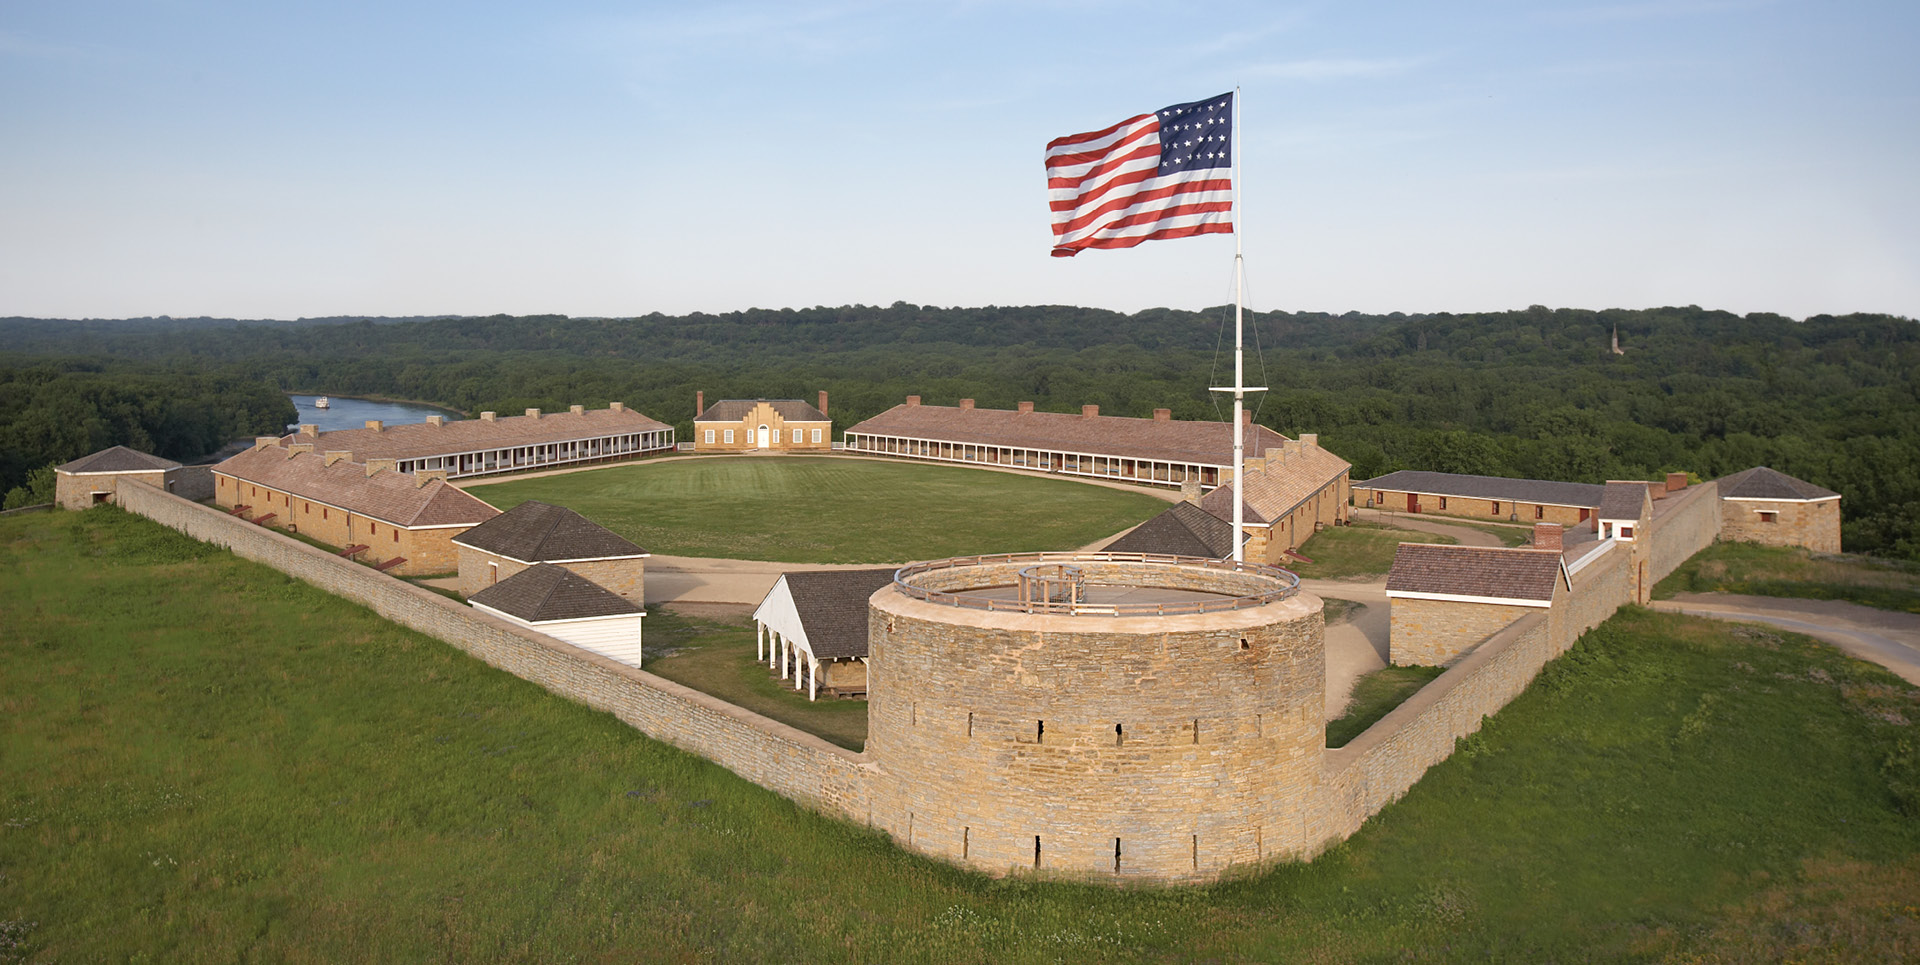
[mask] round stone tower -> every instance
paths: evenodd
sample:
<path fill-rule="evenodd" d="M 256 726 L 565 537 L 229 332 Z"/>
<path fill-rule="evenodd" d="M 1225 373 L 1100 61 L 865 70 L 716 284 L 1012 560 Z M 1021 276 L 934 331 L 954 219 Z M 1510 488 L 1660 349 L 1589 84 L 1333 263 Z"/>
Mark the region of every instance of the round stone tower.
<path fill-rule="evenodd" d="M 1324 623 L 1321 603 L 1283 569 L 1226 562 L 1119 554 L 1033 554 L 938 561 L 910 566 L 870 599 L 868 759 L 890 779 L 895 799 L 876 811 L 874 821 L 910 848 L 991 872 L 1022 871 L 1174 882 L 1208 881 L 1235 864 L 1301 853 L 1311 845 L 1306 808 L 1318 787 L 1324 741 Z"/>

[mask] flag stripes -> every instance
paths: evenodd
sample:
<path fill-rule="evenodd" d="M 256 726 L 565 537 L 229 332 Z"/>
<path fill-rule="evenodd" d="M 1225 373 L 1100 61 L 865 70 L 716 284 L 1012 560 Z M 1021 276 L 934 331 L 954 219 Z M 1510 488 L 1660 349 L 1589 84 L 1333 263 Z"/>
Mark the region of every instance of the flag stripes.
<path fill-rule="evenodd" d="M 1086 248 L 1127 248 L 1145 241 L 1233 231 L 1230 154 L 1231 93 L 1207 101 L 1175 106 L 1130 118 L 1102 130 L 1057 138 L 1047 145 L 1046 162 L 1056 257 L 1071 257 Z"/>

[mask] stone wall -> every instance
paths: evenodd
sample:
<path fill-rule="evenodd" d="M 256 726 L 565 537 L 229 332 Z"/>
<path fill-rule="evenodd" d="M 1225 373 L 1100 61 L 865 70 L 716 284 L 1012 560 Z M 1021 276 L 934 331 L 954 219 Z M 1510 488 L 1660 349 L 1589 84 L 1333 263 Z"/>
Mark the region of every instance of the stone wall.
<path fill-rule="evenodd" d="M 284 572 L 370 609 L 394 622 L 442 640 L 490 664 L 535 683 L 559 695 L 610 713 L 649 736 L 706 758 L 748 780 L 807 805 L 853 820 L 868 821 L 875 773 L 859 755 L 795 729 L 659 677 L 496 618 L 279 534 L 149 487 L 127 487 L 120 501 L 126 509 Z"/>
<path fill-rule="evenodd" d="M 1390 604 L 1390 663 L 1399 666 L 1444 666 L 1467 650 L 1530 613 L 1544 612 L 1544 608 L 1509 605 L 1416 599 L 1397 597 Z"/>
<path fill-rule="evenodd" d="M 1401 513 L 1408 512 L 1485 520 L 1511 521 L 1512 515 L 1518 513 L 1519 523 L 1557 522 L 1569 528 L 1585 524 L 1592 509 L 1530 502 L 1501 501 L 1464 497 L 1442 497 L 1429 494 L 1416 494 L 1417 509 L 1409 509 L 1408 492 L 1395 490 L 1377 490 L 1354 486 L 1352 492 L 1356 505 L 1385 512 Z"/>
<path fill-rule="evenodd" d="M 407 529 L 366 515 L 331 506 L 222 473 L 215 473 L 214 502 L 224 510 L 243 505 L 251 507 L 244 515 L 255 520 L 272 513 L 265 526 L 295 532 L 340 549 L 355 545 L 368 546 L 361 558 L 376 564 L 399 557 L 407 561 L 389 571 L 395 576 L 423 576 L 455 572 L 459 563 L 452 540 L 470 526 Z"/>
<path fill-rule="evenodd" d="M 117 502 L 117 493 L 123 484 L 138 484 L 157 489 L 165 486 L 166 472 L 158 469 L 110 473 L 90 473 L 80 474 L 57 472 L 55 482 L 55 503 L 64 509 L 81 510 L 93 505 L 95 493 L 107 493 L 105 501 Z"/>
<path fill-rule="evenodd" d="M 1651 535 L 1649 557 L 1651 582 L 1655 583 L 1669 575 L 1688 559 L 1721 536 L 1722 522 L 1717 483 L 1708 482 L 1671 493 L 1653 503 L 1654 515 L 1649 527 Z"/>
<path fill-rule="evenodd" d="M 1742 541 L 1774 546 L 1803 547 L 1817 553 L 1837 553 L 1841 551 L 1840 531 L 1841 527 L 1840 501 L 1836 499 L 1813 502 L 1727 499 L 1722 502 L 1721 538 L 1732 541 Z M 1773 514 L 1770 522 L 1761 513 Z"/>

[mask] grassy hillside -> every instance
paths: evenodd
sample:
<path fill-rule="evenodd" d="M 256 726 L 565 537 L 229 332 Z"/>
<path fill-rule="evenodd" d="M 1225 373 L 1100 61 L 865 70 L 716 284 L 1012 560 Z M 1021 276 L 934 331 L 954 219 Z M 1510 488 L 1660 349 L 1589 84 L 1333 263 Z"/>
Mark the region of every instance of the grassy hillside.
<path fill-rule="evenodd" d="M 1318 860 L 1204 890 L 1158 891 L 986 879 L 903 854 L 872 833 L 810 814 L 715 767 L 308 587 L 110 508 L 0 519 L 0 959 L 27 961 L 807 961 L 836 962 L 1547 961 L 1906 961 L 1920 944 L 1920 827 L 1914 727 L 1920 699 L 1895 679 L 1798 638 L 1632 610 L 1599 629 L 1359 835 Z"/>
<path fill-rule="evenodd" d="M 1060 479 L 954 467 L 842 457 L 715 457 L 647 463 L 469 487 L 472 494 L 504 510 L 530 499 L 571 508 L 657 554 L 808 563 L 890 563 L 988 553 L 1074 549 L 1146 520 L 1170 505 L 1156 497 Z"/>

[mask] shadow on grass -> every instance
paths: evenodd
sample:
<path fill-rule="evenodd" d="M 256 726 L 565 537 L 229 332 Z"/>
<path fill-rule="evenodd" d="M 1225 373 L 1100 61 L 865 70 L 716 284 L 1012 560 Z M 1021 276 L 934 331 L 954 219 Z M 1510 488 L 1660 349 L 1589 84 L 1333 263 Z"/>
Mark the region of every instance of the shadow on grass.
<path fill-rule="evenodd" d="M 863 749 L 867 730 L 867 701 L 823 697 L 815 702 L 756 659 L 752 621 L 683 615 L 667 607 L 652 607 L 646 621 L 643 666 L 647 671 L 711 695 L 855 751 Z"/>

